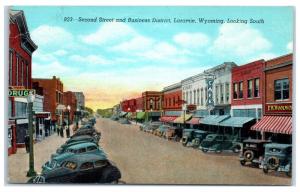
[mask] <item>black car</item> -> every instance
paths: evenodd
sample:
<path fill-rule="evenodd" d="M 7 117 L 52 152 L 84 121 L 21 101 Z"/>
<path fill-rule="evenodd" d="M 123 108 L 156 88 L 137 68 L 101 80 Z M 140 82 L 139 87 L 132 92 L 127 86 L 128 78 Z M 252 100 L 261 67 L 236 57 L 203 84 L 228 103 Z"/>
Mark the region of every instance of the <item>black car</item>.
<path fill-rule="evenodd" d="M 63 163 L 59 166 L 57 166 L 53 169 L 35 177 L 31 178 L 27 183 L 117 183 L 121 177 L 121 173 L 119 169 L 109 160 L 105 159 L 101 156 L 93 154 L 85 154 L 83 155 L 72 156 L 69 158 L 65 159 Z"/>
<path fill-rule="evenodd" d="M 97 144 L 98 144 L 99 140 L 96 140 L 98 139 L 94 137 L 89 135 L 78 135 L 80 136 L 75 136 L 66 141 L 65 144 L 69 144 L 71 143 L 80 141 L 93 142 Z"/>
<path fill-rule="evenodd" d="M 101 133 L 96 131 L 94 128 L 90 128 L 92 129 L 79 129 L 70 137 L 72 138 L 83 135 L 98 136 L 99 138 L 101 137 Z"/>
<path fill-rule="evenodd" d="M 243 141 L 242 145 L 242 149 L 240 155 L 240 164 L 243 165 L 248 164 L 246 163 L 254 164 L 257 166 L 259 166 L 260 165 L 262 160 L 263 160 L 264 152 L 265 149 L 264 148 L 265 144 L 272 142 L 268 140 L 249 139 L 247 139 Z"/>

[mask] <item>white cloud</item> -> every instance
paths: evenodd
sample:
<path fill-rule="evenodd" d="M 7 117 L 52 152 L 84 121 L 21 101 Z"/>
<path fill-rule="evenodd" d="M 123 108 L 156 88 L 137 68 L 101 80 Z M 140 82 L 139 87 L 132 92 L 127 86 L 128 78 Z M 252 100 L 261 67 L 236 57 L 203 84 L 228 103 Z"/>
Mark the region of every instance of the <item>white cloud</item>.
<path fill-rule="evenodd" d="M 293 52 L 293 42 L 292 41 L 288 43 L 286 48 L 288 48 L 286 49 L 290 52 Z"/>
<path fill-rule="evenodd" d="M 185 33 L 180 33 L 174 36 L 173 38 L 174 42 L 175 42 L 183 47 L 189 48 L 191 49 L 195 48 L 199 48 L 204 47 L 209 44 L 210 40 L 208 36 L 202 33 L 189 33 L 183 32 Z"/>
<path fill-rule="evenodd" d="M 84 56 L 76 55 L 72 55 L 71 57 L 70 55 L 70 60 L 81 63 L 93 65 L 109 65 L 114 63 L 111 60 L 107 59 L 100 55 L 92 55 Z"/>
<path fill-rule="evenodd" d="M 133 29 L 129 26 L 123 23 L 115 22 L 111 22 L 113 23 L 106 23 L 100 26 L 100 28 L 95 32 L 85 36 L 80 36 L 81 40 L 85 43 L 93 45 L 101 45 L 107 43 L 111 43 L 125 39 L 123 40 L 125 40 L 135 35 L 136 33 L 134 29 Z"/>
<path fill-rule="evenodd" d="M 73 42 L 73 35 L 64 29 L 63 28 L 56 26 L 42 25 L 35 29 L 31 32 L 31 36 L 34 42 L 39 46 L 60 46 L 64 44 L 68 44 Z"/>
<path fill-rule="evenodd" d="M 214 41 L 212 46 L 208 52 L 216 54 L 221 55 L 241 57 L 250 56 L 257 53 L 261 52 L 265 52 L 269 50 L 273 45 L 265 38 L 261 32 L 255 29 L 248 25 L 242 24 L 222 24 L 219 30 L 219 35 L 215 41 Z"/>
<path fill-rule="evenodd" d="M 59 56 L 63 56 L 67 54 L 68 52 L 65 50 L 61 49 L 56 51 L 52 54 Z"/>
<path fill-rule="evenodd" d="M 33 77 L 44 78 L 50 78 L 53 76 L 61 77 L 68 76 L 76 76 L 76 69 L 64 66 L 63 64 L 57 61 L 55 61 L 48 64 L 42 64 L 34 62 L 32 64 L 32 69 Z"/>
<path fill-rule="evenodd" d="M 121 43 L 110 48 L 111 50 L 116 51 L 126 52 L 137 51 L 141 51 L 149 49 L 154 43 L 155 42 L 153 39 L 140 35 L 136 35 L 136 36 L 129 40 Z"/>

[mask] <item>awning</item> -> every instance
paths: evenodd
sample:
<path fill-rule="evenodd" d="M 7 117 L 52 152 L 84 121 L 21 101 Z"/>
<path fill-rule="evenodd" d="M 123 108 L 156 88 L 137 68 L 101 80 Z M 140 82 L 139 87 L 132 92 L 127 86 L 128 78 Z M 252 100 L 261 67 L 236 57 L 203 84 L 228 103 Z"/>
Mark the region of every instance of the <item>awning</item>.
<path fill-rule="evenodd" d="M 253 126 L 252 125 L 251 130 L 259 131 L 276 133 L 287 134 L 292 134 L 292 116 L 263 116 L 263 118 Z"/>
<path fill-rule="evenodd" d="M 137 114 L 136 118 L 139 119 L 145 119 L 145 112 L 137 112 Z"/>
<path fill-rule="evenodd" d="M 59 104 L 56 108 L 58 110 L 65 110 L 66 108 L 66 106 L 64 105 Z"/>
<path fill-rule="evenodd" d="M 162 116 L 160 119 L 161 122 L 172 122 L 178 117 L 176 116 Z"/>
<path fill-rule="evenodd" d="M 200 123 L 200 118 L 194 117 L 192 118 L 188 121 L 185 123 L 189 124 L 194 125 L 200 124 L 199 121 Z"/>
<path fill-rule="evenodd" d="M 201 124 L 214 125 L 220 125 L 220 121 L 221 122 L 231 117 L 228 115 L 210 115 L 205 117 L 201 120 Z"/>
<path fill-rule="evenodd" d="M 182 112 L 183 111 L 165 111 L 165 116 L 176 116 L 177 117 L 181 116 Z"/>
<path fill-rule="evenodd" d="M 255 122 L 252 120 L 256 120 L 254 118 L 250 117 L 230 117 L 230 118 L 225 120 L 220 123 L 220 126 L 236 127 L 240 127 L 240 128 L 244 126 L 244 124 L 249 123 L 247 122 L 253 121 L 253 122 L 252 126 Z"/>
<path fill-rule="evenodd" d="M 179 123 L 183 124 L 184 122 L 184 116 L 185 118 L 185 122 L 191 119 L 192 117 L 193 116 L 189 114 L 185 114 L 185 116 L 181 115 L 183 116 L 177 117 L 174 121 L 174 123 Z"/>

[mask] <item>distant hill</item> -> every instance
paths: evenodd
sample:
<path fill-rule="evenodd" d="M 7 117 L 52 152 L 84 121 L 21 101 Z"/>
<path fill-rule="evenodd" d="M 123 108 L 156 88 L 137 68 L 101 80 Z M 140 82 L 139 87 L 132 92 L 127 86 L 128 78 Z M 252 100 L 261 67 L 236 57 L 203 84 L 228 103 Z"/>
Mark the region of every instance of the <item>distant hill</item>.
<path fill-rule="evenodd" d="M 105 109 L 97 109 L 96 113 L 97 111 L 97 115 L 98 114 L 102 116 L 103 117 L 107 117 L 108 118 L 112 116 L 112 112 L 114 110 L 112 108 L 109 108 Z"/>

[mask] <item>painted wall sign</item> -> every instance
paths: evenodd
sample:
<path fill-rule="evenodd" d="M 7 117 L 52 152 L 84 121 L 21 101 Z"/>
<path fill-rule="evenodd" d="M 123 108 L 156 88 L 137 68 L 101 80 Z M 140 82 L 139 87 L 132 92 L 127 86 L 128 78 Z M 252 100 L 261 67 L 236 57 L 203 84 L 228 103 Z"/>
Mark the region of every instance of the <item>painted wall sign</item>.
<path fill-rule="evenodd" d="M 265 104 L 265 113 L 268 114 L 272 113 L 279 114 L 283 114 L 281 113 L 287 114 L 291 114 L 292 112 L 292 103 L 280 103 L 276 104 Z"/>
<path fill-rule="evenodd" d="M 33 89 L 10 89 L 9 92 L 9 97 L 28 97 L 28 96 L 31 92 L 34 96 L 35 94 L 35 90 Z"/>
<path fill-rule="evenodd" d="M 214 106 L 213 93 L 213 85 L 214 79 L 212 78 L 208 78 L 206 79 L 207 87 L 207 95 L 208 95 L 207 99 L 207 103 L 206 105 L 211 108 Z"/>

